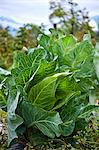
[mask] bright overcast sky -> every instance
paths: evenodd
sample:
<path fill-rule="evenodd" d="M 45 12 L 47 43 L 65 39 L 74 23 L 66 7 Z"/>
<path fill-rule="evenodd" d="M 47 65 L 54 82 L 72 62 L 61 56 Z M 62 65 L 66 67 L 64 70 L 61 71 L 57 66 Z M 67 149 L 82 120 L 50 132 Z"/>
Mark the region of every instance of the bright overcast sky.
<path fill-rule="evenodd" d="M 0 16 L 9 17 L 21 23 L 26 23 L 31 22 L 37 24 L 39 24 L 40 25 L 41 23 L 48 24 L 48 15 L 50 14 L 49 5 L 49 0 L 0 0 Z M 90 12 L 90 16 L 92 16 L 99 15 L 99 0 L 73 0 L 78 3 L 80 8 L 82 8 L 86 7 L 89 12 Z"/>

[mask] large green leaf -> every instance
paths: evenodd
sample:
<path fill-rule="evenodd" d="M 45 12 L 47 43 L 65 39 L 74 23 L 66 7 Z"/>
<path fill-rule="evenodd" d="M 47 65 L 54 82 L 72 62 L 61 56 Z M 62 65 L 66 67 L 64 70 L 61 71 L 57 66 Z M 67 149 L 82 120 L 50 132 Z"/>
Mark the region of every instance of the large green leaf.
<path fill-rule="evenodd" d="M 71 100 L 64 106 L 63 107 L 60 114 L 63 122 L 71 121 L 72 120 L 76 120 L 76 119 L 80 113 L 82 108 L 83 108 L 83 104 L 82 104 L 78 102 L 77 103 L 75 99 L 73 100 Z"/>
<path fill-rule="evenodd" d="M 62 55 L 65 56 L 66 56 L 66 55 L 68 52 L 69 51 L 73 48 L 75 47 L 77 41 L 75 37 L 72 35 L 67 35 L 69 36 L 65 36 L 59 39 L 58 40 L 58 44 L 62 52 Z"/>
<path fill-rule="evenodd" d="M 60 128 L 62 135 L 67 136 L 71 134 L 72 134 L 72 133 L 74 130 L 76 121 L 77 121 L 82 118 L 87 116 L 93 109 L 94 111 L 94 106 L 92 106 L 86 107 L 85 101 L 86 97 L 87 96 L 79 96 L 76 98 L 74 98 L 68 101 L 66 105 L 65 104 L 61 110 L 60 115 L 62 119 L 63 122 L 60 126 Z"/>
<path fill-rule="evenodd" d="M 12 90 L 14 91 L 10 91 L 8 99 L 7 117 L 8 129 L 8 144 L 10 144 L 10 142 L 14 139 L 19 137 L 17 136 L 16 131 L 17 127 L 23 123 L 23 119 L 18 115 L 17 116 L 15 112 L 18 104 L 20 93 L 18 92 L 15 91 L 17 90 Z"/>
<path fill-rule="evenodd" d="M 61 57 L 64 57 L 68 52 L 69 51 L 70 51 L 72 47 L 73 49 L 76 44 L 76 39 L 71 35 L 67 35 L 69 36 L 64 36 L 58 39 L 56 39 L 55 43 L 53 40 L 51 41 L 53 45 L 51 46 L 53 46 L 52 49 L 53 54 L 55 54 L 56 53 L 60 58 L 59 54 L 61 54 Z"/>
<path fill-rule="evenodd" d="M 15 58 L 15 62 L 14 64 L 15 68 L 13 69 L 12 70 L 12 75 L 15 79 L 16 85 L 20 85 L 24 86 L 29 80 L 32 77 L 33 78 L 37 69 L 39 68 L 40 63 L 43 58 L 44 60 L 45 54 L 45 52 L 43 48 L 36 48 L 35 50 L 30 53 L 26 55 L 25 53 L 21 52 L 19 52 Z"/>
<path fill-rule="evenodd" d="M 64 73 L 59 73 L 52 76 L 46 78 L 31 88 L 30 93 L 29 91 L 28 98 L 29 100 L 32 104 L 37 105 L 45 109 L 50 110 L 52 108 L 53 108 L 54 105 L 56 101 L 55 95 L 57 84 L 57 79 L 62 76 L 66 76 L 69 75 L 69 72 L 62 72 Z"/>
<path fill-rule="evenodd" d="M 63 123 L 62 122 L 61 119 L 59 115 L 60 114 L 56 112 L 46 111 L 43 109 L 37 106 L 31 105 L 30 103 L 23 101 L 21 105 L 20 104 L 20 109 L 21 115 L 23 118 L 25 123 L 28 128 L 31 127 L 35 127 L 39 129 L 43 134 L 51 138 L 54 138 L 56 135 L 57 137 L 60 136 L 59 124 Z"/>
<path fill-rule="evenodd" d="M 71 35 L 60 37 L 62 38 L 57 38 L 56 33 L 57 32 L 52 32 L 54 33 L 50 36 L 46 36 L 48 35 L 43 34 L 40 36 L 39 41 L 40 46 L 41 46 L 49 53 L 51 54 L 49 55 L 58 56 L 59 62 L 59 64 L 63 65 L 62 64 L 64 60 L 64 57 L 68 51 L 69 50 L 74 47 L 76 43 L 76 39 Z"/>
<path fill-rule="evenodd" d="M 56 90 L 56 95 L 55 93 L 57 101 L 53 109 L 54 109 L 54 110 L 59 108 L 66 104 L 69 100 L 70 102 L 70 99 L 72 99 L 79 95 L 80 95 L 81 91 L 80 93 L 80 88 L 76 82 L 72 77 L 68 76 L 65 77 L 60 80 Z"/>
<path fill-rule="evenodd" d="M 61 110 L 60 114 L 63 121 L 64 122 L 72 120 L 76 120 L 79 115 L 83 110 L 88 103 L 88 95 L 86 94 L 81 94 L 83 95 L 78 95 L 78 96 L 74 98 L 69 100 L 66 104 L 66 105 L 63 106 L 63 108 L 61 108 Z"/>
<path fill-rule="evenodd" d="M 88 57 L 89 57 L 89 60 L 91 55 L 92 55 L 92 50 L 93 48 L 91 44 L 87 41 L 83 41 L 83 42 L 76 44 L 76 46 L 69 51 L 67 55 L 66 53 L 66 61 L 67 65 L 72 67 L 73 68 L 77 67 L 77 68 L 81 66 Z"/>
<path fill-rule="evenodd" d="M 78 117 L 78 119 L 81 118 L 85 118 L 89 117 L 89 114 L 93 111 L 98 110 L 99 108 L 98 106 L 87 104 L 89 105 L 85 105 L 82 109 Z"/>
<path fill-rule="evenodd" d="M 50 76 L 54 74 L 55 74 L 56 64 L 56 60 L 54 60 L 50 62 L 49 62 L 45 59 L 41 61 L 40 65 L 37 70 L 33 78 L 31 78 L 26 86 L 26 90 L 29 91 L 33 85 L 37 84 L 38 83 L 45 78 L 45 77 Z"/>
<path fill-rule="evenodd" d="M 69 100 L 75 98 L 75 97 L 80 95 L 80 91 L 74 92 L 76 91 L 73 91 L 67 95 L 63 95 L 65 96 L 61 99 L 57 99 L 57 100 L 54 106 L 53 110 L 55 110 L 59 109 L 63 106 L 69 102 L 67 101 L 71 101 Z"/>
<path fill-rule="evenodd" d="M 31 90 L 30 90 L 28 98 L 31 103 L 35 105 L 35 104 L 39 106 L 48 110 L 52 108 L 54 105 L 56 101 L 55 97 L 56 85 L 57 78 L 52 76 L 50 77 L 48 77 L 43 80 L 31 88 Z"/>
<path fill-rule="evenodd" d="M 74 132 L 75 125 L 75 121 L 71 120 L 72 121 L 68 121 L 61 124 L 60 127 L 61 134 L 64 136 L 70 136 L 68 135 L 72 134 L 73 130 Z"/>
<path fill-rule="evenodd" d="M 71 92 L 75 92 L 80 91 L 80 88 L 75 80 L 76 79 L 74 79 L 70 76 L 66 76 L 65 78 L 61 79 L 58 85 L 56 92 L 56 97 L 59 99 L 61 99 L 65 97 L 65 99 L 67 95 L 73 93 Z"/>
<path fill-rule="evenodd" d="M 87 41 L 84 41 L 78 44 L 75 45 L 77 46 L 70 50 L 68 54 L 66 54 L 65 59 L 65 63 L 75 74 L 74 73 L 75 77 L 85 77 L 92 76 L 93 72 L 94 74 L 93 58 L 93 48 L 91 44 Z"/>
<path fill-rule="evenodd" d="M 86 98 L 87 95 L 83 95 L 79 96 L 68 101 L 66 105 L 65 104 L 61 110 L 60 115 L 62 119 L 63 123 L 60 126 L 62 134 L 62 135 L 67 136 L 72 133 L 75 127 L 76 120 L 78 122 L 80 119 L 83 120 L 83 118 L 87 119 L 92 111 L 96 109 L 97 109 L 97 107 L 93 105 L 89 105 L 87 100 L 87 96 Z"/>
<path fill-rule="evenodd" d="M 51 62 L 46 61 L 48 60 L 42 60 L 39 68 L 33 80 L 33 82 L 37 83 L 43 79 L 48 76 L 50 76 L 54 74 L 55 74 L 56 64 L 56 60 L 51 61 Z"/>
<path fill-rule="evenodd" d="M 85 79 L 84 77 L 79 79 L 81 80 L 77 83 L 79 87 L 81 92 L 85 92 L 86 94 L 86 91 L 89 95 L 89 91 L 95 89 L 96 87 L 96 85 L 94 79 L 86 77 Z"/>
<path fill-rule="evenodd" d="M 42 34 L 39 36 L 39 41 L 38 42 L 40 45 L 41 46 L 46 50 L 49 50 L 50 44 L 50 37 L 48 35 Z"/>

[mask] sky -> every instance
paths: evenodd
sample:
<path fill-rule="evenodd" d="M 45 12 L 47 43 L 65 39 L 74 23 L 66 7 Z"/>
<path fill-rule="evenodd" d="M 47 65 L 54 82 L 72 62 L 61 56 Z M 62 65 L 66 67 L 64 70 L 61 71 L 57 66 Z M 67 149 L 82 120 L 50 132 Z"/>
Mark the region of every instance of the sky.
<path fill-rule="evenodd" d="M 42 23 L 46 24 L 46 26 L 49 22 L 49 21 L 48 17 L 50 13 L 49 6 L 49 0 L 0 0 L 0 16 L 9 17 L 13 19 L 18 22 L 23 23 L 34 23 L 40 25 Z M 82 8 L 86 7 L 89 12 L 91 12 L 88 14 L 92 17 L 93 16 L 99 15 L 99 0 L 73 0 L 78 3 L 80 8 Z"/>

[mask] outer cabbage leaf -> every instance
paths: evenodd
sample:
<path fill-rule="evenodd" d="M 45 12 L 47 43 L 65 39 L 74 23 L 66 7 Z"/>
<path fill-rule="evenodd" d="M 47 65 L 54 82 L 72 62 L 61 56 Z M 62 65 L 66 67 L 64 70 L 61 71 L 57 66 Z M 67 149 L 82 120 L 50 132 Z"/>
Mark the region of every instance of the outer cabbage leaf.
<path fill-rule="evenodd" d="M 61 108 L 60 116 L 61 116 L 63 122 L 74 120 L 76 120 L 76 119 L 82 110 L 84 104 L 83 101 L 84 101 L 80 96 L 78 99 L 78 97 L 74 99 L 72 99 L 69 101 L 68 102 L 68 103 Z"/>
<path fill-rule="evenodd" d="M 14 65 L 13 64 L 14 69 L 12 69 L 12 75 L 15 79 L 16 85 L 20 85 L 24 86 L 29 80 L 32 77 L 33 78 L 35 74 L 35 73 L 39 67 L 41 60 L 45 58 L 45 52 L 43 48 L 36 48 L 35 50 L 30 53 L 26 55 L 25 53 L 21 52 L 16 54 Z"/>
<path fill-rule="evenodd" d="M 24 122 L 28 128 L 31 127 L 35 127 L 39 129 L 43 134 L 51 138 L 54 138 L 55 136 L 59 137 L 60 135 L 59 124 L 63 123 L 62 122 L 61 119 L 59 115 L 60 114 L 56 112 L 46 111 L 43 109 L 37 106 L 33 105 L 32 105 L 29 103 L 25 101 L 23 101 L 20 105 L 20 109 L 19 107 L 21 114 L 21 115 L 24 120 Z"/>
<path fill-rule="evenodd" d="M 61 110 L 60 115 L 63 122 L 60 126 L 62 134 L 62 135 L 66 136 L 70 135 L 73 131 L 74 130 L 76 121 L 79 122 L 77 121 L 84 118 L 88 118 L 88 117 L 92 111 L 96 109 L 97 108 L 93 105 L 89 105 L 88 102 L 87 95 L 83 95 L 79 96 L 73 99 L 69 100 L 67 104 L 63 106 L 63 108 Z"/>
<path fill-rule="evenodd" d="M 76 43 L 76 39 L 71 35 L 67 36 L 65 36 L 55 40 L 54 42 L 53 37 L 52 38 L 51 42 L 51 46 L 50 50 L 53 55 L 58 57 L 58 65 L 59 69 L 58 67 L 59 71 L 61 67 L 62 68 L 63 68 L 65 64 L 66 59 L 65 58 L 68 53 L 71 49 L 75 47 Z"/>
<path fill-rule="evenodd" d="M 72 134 L 73 130 L 74 132 L 75 125 L 75 121 L 71 120 L 72 121 L 67 121 L 61 124 L 60 127 L 61 134 L 64 136 L 70 136 L 68 135 Z"/>
<path fill-rule="evenodd" d="M 69 36 L 60 37 L 62 38 L 58 39 L 57 43 L 60 48 L 61 51 L 63 56 L 67 56 L 66 55 L 68 52 L 69 51 L 73 48 L 75 47 L 77 41 L 73 35 L 67 35 Z"/>
<path fill-rule="evenodd" d="M 89 77 L 93 75 L 94 71 L 93 60 L 93 56 L 94 54 L 92 45 L 87 41 L 83 41 L 83 42 L 76 44 L 76 46 L 67 53 L 69 54 L 66 54 L 65 59 L 65 64 L 69 67 L 71 71 L 74 71 L 72 72 L 76 74 L 74 74 L 76 78 L 85 77 Z"/>
<path fill-rule="evenodd" d="M 26 91 L 28 92 L 31 88 L 32 86 L 38 83 L 45 78 L 54 74 L 55 74 L 56 64 L 56 60 L 50 61 L 52 62 L 48 62 L 45 58 L 43 61 L 42 59 L 40 65 L 35 74 L 34 76 L 33 74 L 33 78 L 31 78 L 26 86 Z"/>
<path fill-rule="evenodd" d="M 89 105 L 84 106 L 78 117 L 78 119 L 81 118 L 88 118 L 88 114 L 89 116 L 90 114 L 93 110 L 96 111 L 94 110 L 99 110 L 99 107 L 98 106 L 87 104 Z"/>
<path fill-rule="evenodd" d="M 50 37 L 48 35 L 42 34 L 40 35 L 39 36 L 38 41 L 39 45 L 43 47 L 44 49 L 48 51 L 50 46 Z"/>
<path fill-rule="evenodd" d="M 23 123 L 23 119 L 18 115 L 15 113 L 18 103 L 20 94 L 18 91 L 17 93 L 15 89 L 12 91 L 10 91 L 8 99 L 7 116 L 8 130 L 8 144 L 10 144 L 10 142 L 14 139 L 19 137 L 17 135 L 16 132 L 17 127 Z"/>

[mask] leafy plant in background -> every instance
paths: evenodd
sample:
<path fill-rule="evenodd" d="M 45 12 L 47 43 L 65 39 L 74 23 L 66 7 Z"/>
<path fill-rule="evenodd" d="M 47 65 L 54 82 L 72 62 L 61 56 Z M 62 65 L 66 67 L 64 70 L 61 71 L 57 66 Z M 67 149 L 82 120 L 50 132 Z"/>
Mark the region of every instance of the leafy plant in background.
<path fill-rule="evenodd" d="M 28 24 L 24 25 L 25 26 L 19 28 L 17 32 L 17 34 L 15 40 L 15 45 L 14 49 L 17 50 L 15 49 L 19 50 L 22 50 L 23 47 L 29 48 L 34 47 L 38 46 L 37 45 L 37 38 L 40 33 L 40 27 L 36 26 L 38 25 L 31 24 Z"/>
<path fill-rule="evenodd" d="M 1 27 L 0 28 L 0 66 L 1 66 L 6 69 L 10 67 L 12 64 L 12 51 L 14 42 L 14 38 L 9 34 L 9 28 L 5 28 L 5 29 Z"/>
<path fill-rule="evenodd" d="M 52 0 L 50 2 L 50 6 L 51 14 L 49 15 L 49 19 L 52 24 L 53 24 L 54 28 L 58 28 L 64 32 L 66 34 L 72 34 L 77 36 L 77 38 L 81 40 L 82 37 L 83 39 L 83 35 L 89 31 L 93 35 L 92 27 L 90 26 L 89 21 L 90 23 L 90 19 L 88 13 L 88 12 L 85 7 L 83 10 L 79 9 L 78 4 L 76 3 L 72 0 L 62 0 L 58 1 Z"/>
<path fill-rule="evenodd" d="M 29 141 L 34 145 L 37 145 L 51 138 L 67 137 L 76 132 L 85 128 L 88 123 L 88 119 L 92 111 L 99 108 L 94 104 L 92 105 L 89 100 L 92 90 L 95 94 L 98 89 L 99 83 L 97 78 L 98 74 L 97 63 L 99 60 L 96 56 L 95 49 L 92 44 L 90 39 L 87 35 L 81 42 L 78 42 L 74 36 L 70 35 L 67 36 L 61 35 L 51 30 L 52 33 L 48 36 L 49 35 L 42 34 L 39 38 L 38 47 L 28 50 L 28 53 L 20 52 L 16 52 L 14 58 L 14 63 L 12 67 L 11 72 L 1 69 L 0 75 L 1 81 L 1 92 L 0 107 L 5 110 L 7 110 L 8 136 L 8 142 L 9 144 L 15 139 L 23 135 L 24 134 Z"/>
<path fill-rule="evenodd" d="M 24 50 L 26 50 L 26 48 L 35 47 L 37 46 L 37 37 L 40 32 L 40 27 L 37 26 L 32 24 L 28 24 L 24 25 L 25 26 L 19 28 L 16 32 L 17 32 L 15 36 L 12 36 L 10 32 L 9 31 L 9 27 L 6 28 L 0 27 L 0 67 L 2 67 L 6 69 L 10 68 L 13 62 L 13 52 L 17 50 L 22 50 L 24 46 L 25 47 Z"/>

